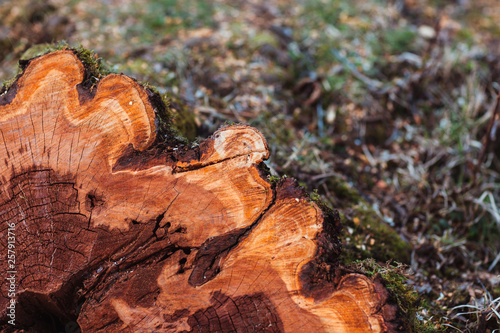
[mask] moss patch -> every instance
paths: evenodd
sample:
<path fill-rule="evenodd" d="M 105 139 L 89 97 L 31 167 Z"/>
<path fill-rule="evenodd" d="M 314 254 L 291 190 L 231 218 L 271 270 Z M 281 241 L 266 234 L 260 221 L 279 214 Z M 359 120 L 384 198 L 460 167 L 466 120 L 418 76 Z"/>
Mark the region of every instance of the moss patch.
<path fill-rule="evenodd" d="M 342 256 L 342 261 L 346 264 L 356 260 L 361 260 L 371 258 L 381 262 L 394 261 L 405 263 L 410 263 L 411 248 L 410 244 L 401 239 L 397 232 L 381 219 L 375 211 L 363 202 L 345 210 L 341 216 L 341 220 L 344 226 L 344 230 L 342 236 L 345 246 Z"/>
<path fill-rule="evenodd" d="M 279 182 L 282 178 L 283 177 L 276 176 L 269 174 L 267 177 L 268 180 L 271 184 L 275 184 Z"/>
<path fill-rule="evenodd" d="M 439 331 L 431 322 L 424 322 L 418 318 L 418 312 L 424 308 L 425 304 L 420 301 L 420 295 L 414 291 L 412 287 L 406 284 L 408 280 L 407 273 L 407 267 L 399 263 L 380 265 L 373 258 L 360 261 L 355 261 L 348 267 L 355 271 L 372 278 L 380 277 L 382 282 L 389 292 L 389 302 L 398 304 L 398 310 L 397 317 L 404 320 L 405 326 L 405 332 L 437 332 Z"/>
<path fill-rule="evenodd" d="M 194 113 L 188 110 L 184 104 L 179 97 L 171 95 L 173 96 L 165 96 L 164 100 L 169 109 L 171 113 L 172 119 L 171 123 L 178 133 L 187 139 L 191 143 L 195 141 L 198 133 Z"/>
<path fill-rule="evenodd" d="M 327 184 L 328 187 L 334 196 L 332 204 L 339 207 L 350 207 L 364 201 L 360 193 L 348 183 L 340 178 L 333 177 L 328 179 Z"/>
<path fill-rule="evenodd" d="M 345 181 L 336 177 L 330 177 L 326 183 L 332 195 L 330 199 L 331 206 L 340 210 L 341 221 L 344 227 L 341 236 L 344 245 L 344 249 L 341 256 L 341 262 L 344 264 L 349 264 L 357 260 L 361 260 L 372 258 L 380 262 L 394 261 L 407 264 L 410 262 L 411 250 L 411 245 L 402 239 L 397 232 L 387 223 L 382 218 L 364 199 L 360 192 Z"/>
<path fill-rule="evenodd" d="M 33 46 L 28 49 L 21 55 L 20 60 L 23 61 L 29 60 L 49 53 L 52 52 L 68 48 L 67 44 L 63 42 L 55 44 L 53 44 L 46 43 L 33 45 Z"/>
<path fill-rule="evenodd" d="M 90 88 L 94 86 L 101 78 L 111 73 L 111 71 L 108 67 L 104 65 L 103 61 L 94 51 L 86 49 L 80 45 L 78 48 L 67 48 L 72 50 L 83 63 L 86 69 L 85 76 L 82 85 L 85 87 Z"/>

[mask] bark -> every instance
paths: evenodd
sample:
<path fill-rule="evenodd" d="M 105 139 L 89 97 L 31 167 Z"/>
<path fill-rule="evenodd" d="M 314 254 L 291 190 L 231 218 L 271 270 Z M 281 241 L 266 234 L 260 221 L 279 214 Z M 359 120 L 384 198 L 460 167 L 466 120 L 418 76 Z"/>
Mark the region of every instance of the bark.
<path fill-rule="evenodd" d="M 262 162 L 270 155 L 265 139 L 257 130 L 248 126 L 230 126 L 219 130 L 196 147 L 173 146 L 160 126 L 158 113 L 165 108 L 158 96 L 125 75 L 109 74 L 89 88 L 87 69 L 72 50 L 63 50 L 30 60 L 13 85 L 0 99 L 0 247 L 3 258 L 13 253 L 16 260 L 1 260 L 0 328 L 5 331 L 49 332 L 60 331 L 105 332 L 347 332 L 380 332 L 397 330 L 396 307 L 388 303 L 388 293 L 379 281 L 345 271 L 337 263 L 341 248 L 338 238 L 341 227 L 338 214 L 320 209 L 292 179 L 283 179 L 276 184 L 269 183 Z M 10 287 L 13 275 L 15 292 L 15 326 L 7 322 L 12 319 Z"/>

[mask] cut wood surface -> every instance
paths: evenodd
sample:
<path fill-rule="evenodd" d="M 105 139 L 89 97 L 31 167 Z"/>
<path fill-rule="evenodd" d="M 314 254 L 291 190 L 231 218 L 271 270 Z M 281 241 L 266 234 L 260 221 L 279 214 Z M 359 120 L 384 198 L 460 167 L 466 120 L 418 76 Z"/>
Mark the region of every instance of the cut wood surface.
<path fill-rule="evenodd" d="M 87 87 L 88 71 L 73 50 L 62 50 L 30 60 L 13 85 L 0 98 L 0 250 L 5 259 L 9 249 L 8 232 L 15 234 L 15 262 L 1 259 L 0 328 L 4 331 L 49 332 L 63 331 L 73 324 L 83 332 L 375 332 L 396 331 L 400 329 L 396 315 L 397 306 L 388 304 L 388 293 L 379 280 L 348 272 L 338 265 L 340 221 L 337 214 L 320 209 L 292 179 L 283 179 L 274 185 L 268 181 L 263 161 L 270 155 L 265 139 L 256 129 L 241 125 L 222 128 L 196 147 L 172 146 L 159 129 L 158 113 L 166 109 L 156 94 L 124 75 L 108 74 L 92 87 Z M 11 324 L 9 285 L 6 281 L 13 273 L 15 277 L 15 325 Z"/>

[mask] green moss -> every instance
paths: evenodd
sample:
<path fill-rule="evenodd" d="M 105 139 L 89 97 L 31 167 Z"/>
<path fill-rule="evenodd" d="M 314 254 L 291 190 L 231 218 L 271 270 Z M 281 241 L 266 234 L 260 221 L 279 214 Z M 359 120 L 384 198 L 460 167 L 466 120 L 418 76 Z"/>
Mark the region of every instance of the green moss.
<path fill-rule="evenodd" d="M 330 191 L 335 197 L 336 202 L 336 206 L 347 208 L 357 204 L 363 201 L 363 200 L 359 192 L 345 181 L 339 178 L 333 177 L 328 179 L 327 186 Z"/>
<path fill-rule="evenodd" d="M 225 120 L 221 127 L 222 128 L 230 126 L 242 125 L 244 123 L 231 121 L 229 120 Z"/>
<path fill-rule="evenodd" d="M 79 47 L 75 48 L 68 48 L 73 51 L 82 62 L 87 70 L 83 85 L 89 87 L 93 86 L 103 77 L 111 73 L 111 71 L 108 67 L 104 65 L 103 61 L 93 50 L 89 50 L 80 45 Z"/>
<path fill-rule="evenodd" d="M 404 332 L 436 332 L 437 330 L 431 322 L 424 323 L 422 320 L 418 320 L 417 312 L 427 305 L 420 301 L 420 295 L 410 286 L 406 284 L 408 278 L 406 274 L 407 267 L 399 263 L 380 265 L 373 258 L 360 261 L 356 261 L 350 265 L 350 268 L 369 277 L 374 277 L 379 276 L 389 293 L 389 302 L 394 303 L 398 305 L 398 310 L 397 317 L 403 320 L 406 326 Z"/>
<path fill-rule="evenodd" d="M 332 195 L 331 202 L 331 206 L 340 208 L 340 215 L 341 221 L 344 226 L 341 237 L 344 244 L 344 249 L 341 256 L 341 260 L 344 264 L 348 264 L 354 261 L 372 258 L 380 262 L 393 261 L 410 263 L 411 246 L 399 236 L 397 232 L 381 218 L 377 212 L 365 201 L 359 191 L 340 178 L 332 177 L 326 183 L 329 190 Z"/>
<path fill-rule="evenodd" d="M 342 261 L 346 264 L 356 260 L 361 260 L 371 258 L 381 262 L 393 261 L 406 263 L 410 263 L 411 248 L 410 244 L 401 239 L 397 232 L 381 219 L 375 211 L 364 203 L 362 203 L 345 210 L 341 217 L 341 221 L 345 227 L 342 234 L 342 238 L 345 244 L 344 250 L 342 254 Z"/>
<path fill-rule="evenodd" d="M 320 195 L 318 194 L 318 190 L 316 189 L 314 189 L 313 192 L 309 193 L 309 196 L 312 201 L 316 203 L 322 203 Z"/>
<path fill-rule="evenodd" d="M 170 95 L 163 95 L 163 101 L 167 107 L 169 113 L 159 117 L 161 122 L 173 126 L 174 130 L 179 134 L 185 138 L 190 142 L 194 142 L 197 137 L 197 128 L 195 120 L 195 115 L 187 109 L 185 105 L 178 96 Z"/>
<path fill-rule="evenodd" d="M 0 95 L 4 94 L 12 85 L 16 80 L 19 73 L 19 70 L 16 76 L 15 76 L 10 79 L 5 81 L 2 83 L 2 87 L 0 89 Z"/>
<path fill-rule="evenodd" d="M 52 44 L 46 43 L 34 45 L 28 49 L 21 55 L 20 60 L 27 60 L 44 55 L 45 54 L 63 49 L 67 47 L 66 43 L 62 42 L 57 44 Z"/>
<path fill-rule="evenodd" d="M 278 183 L 281 179 L 281 177 L 272 175 L 268 175 L 267 178 L 270 183 L 274 184 Z"/>

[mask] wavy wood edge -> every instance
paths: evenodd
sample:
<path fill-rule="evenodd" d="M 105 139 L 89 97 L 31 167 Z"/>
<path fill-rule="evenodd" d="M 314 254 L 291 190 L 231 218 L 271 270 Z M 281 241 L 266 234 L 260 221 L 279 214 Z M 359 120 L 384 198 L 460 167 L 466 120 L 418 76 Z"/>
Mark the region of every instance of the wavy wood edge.
<path fill-rule="evenodd" d="M 338 265 L 340 221 L 337 213 L 320 209 L 292 179 L 283 179 L 277 184 L 270 184 L 262 163 L 270 155 L 265 138 L 254 128 L 242 125 L 222 128 L 196 147 L 170 147 L 158 137 L 156 113 L 163 107 L 156 95 L 125 75 L 111 74 L 104 77 L 91 89 L 85 88 L 86 68 L 73 50 L 61 50 L 30 60 L 14 84 L 0 99 L 0 236 L 2 253 L 7 253 L 9 225 L 15 224 L 16 313 L 14 326 L 10 325 L 7 307 L 10 301 L 8 284 L 2 283 L 0 302 L 0 329 L 39 332 L 63 327 L 76 321 L 83 332 L 241 332 L 249 330 L 271 332 L 392 332 L 401 330 L 401 322 L 396 318 L 397 306 L 389 304 L 387 291 L 379 280 L 348 272 Z M 0 273 L 3 282 L 8 277 L 6 261 Z"/>

